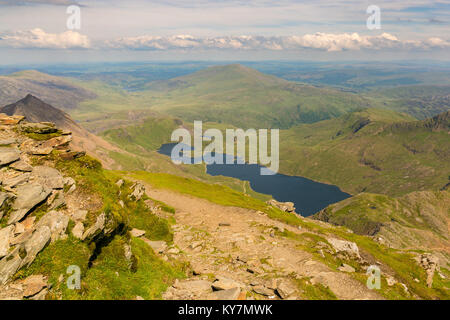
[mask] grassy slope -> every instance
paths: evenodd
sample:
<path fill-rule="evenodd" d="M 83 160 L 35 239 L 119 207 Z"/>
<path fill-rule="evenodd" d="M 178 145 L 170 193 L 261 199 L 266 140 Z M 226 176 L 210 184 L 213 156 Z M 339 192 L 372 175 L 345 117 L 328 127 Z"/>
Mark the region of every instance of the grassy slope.
<path fill-rule="evenodd" d="M 391 245 L 398 248 L 433 249 L 439 250 L 448 248 L 450 239 L 448 224 L 450 220 L 450 191 L 432 191 L 414 192 L 398 198 L 393 198 L 383 195 L 363 193 L 335 204 L 331 205 L 312 217 L 338 225 L 344 225 L 359 234 L 380 236 Z"/>
<path fill-rule="evenodd" d="M 363 191 L 393 195 L 399 195 L 418 190 L 440 189 L 448 182 L 450 148 L 448 130 L 448 118 L 443 120 L 445 126 L 438 130 L 429 128 L 426 121 L 420 122 L 405 122 L 411 118 L 396 113 L 377 109 L 368 109 L 338 118 L 309 125 L 302 125 L 282 132 L 280 140 L 280 170 L 284 173 L 303 176 L 320 181 L 335 184 L 348 192 L 355 194 Z"/>

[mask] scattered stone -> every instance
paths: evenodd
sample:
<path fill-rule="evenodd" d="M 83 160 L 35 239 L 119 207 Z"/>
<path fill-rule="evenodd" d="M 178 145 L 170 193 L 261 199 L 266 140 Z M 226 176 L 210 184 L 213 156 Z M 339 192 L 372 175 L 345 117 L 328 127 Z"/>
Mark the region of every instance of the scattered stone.
<path fill-rule="evenodd" d="M 133 192 L 127 197 L 130 199 L 137 201 L 141 199 L 145 192 L 145 186 L 140 183 L 134 183 L 131 189 L 133 189 Z"/>
<path fill-rule="evenodd" d="M 279 209 L 285 212 L 295 212 L 295 210 L 294 203 L 290 202 L 279 202 L 273 199 L 270 200 L 266 202 L 266 203 Z"/>
<path fill-rule="evenodd" d="M 136 296 L 135 300 L 138 300 L 143 301 L 144 299 L 144 298 L 140 296 Z"/>
<path fill-rule="evenodd" d="M 348 241 L 332 238 L 327 238 L 328 241 L 332 246 L 335 250 L 337 254 L 343 255 L 346 258 L 361 260 L 358 247 L 356 243 Z"/>
<path fill-rule="evenodd" d="M 87 210 L 76 210 L 72 215 L 72 219 L 76 222 L 81 222 L 85 220 L 88 212 Z"/>
<path fill-rule="evenodd" d="M 5 228 L 1 229 L 0 230 L 0 259 L 7 255 L 9 250 L 10 244 L 10 240 L 13 236 L 14 232 L 14 226 L 10 225 Z"/>
<path fill-rule="evenodd" d="M 61 207 L 66 204 L 65 198 L 64 195 L 63 190 L 53 190 L 52 194 L 48 197 L 47 201 L 47 205 L 48 205 L 50 210 L 56 209 Z"/>
<path fill-rule="evenodd" d="M 255 293 L 266 296 L 272 296 L 274 294 L 273 290 L 270 289 L 262 285 L 256 285 L 258 286 L 254 286 L 252 289 Z"/>
<path fill-rule="evenodd" d="M 16 248 L 7 256 L 0 260 L 0 284 L 4 284 L 8 281 L 10 277 L 14 275 L 20 267 L 22 262 L 22 260 L 19 255 L 19 248 Z"/>
<path fill-rule="evenodd" d="M 221 276 L 217 276 L 215 281 L 213 282 L 212 286 L 214 290 L 226 290 L 238 287 L 239 288 L 245 287 L 244 286 L 244 285 L 231 279 Z"/>
<path fill-rule="evenodd" d="M 82 222 L 77 222 L 73 228 L 72 231 L 73 236 L 79 239 L 82 239 L 84 231 L 84 226 Z"/>
<path fill-rule="evenodd" d="M 57 132 L 57 128 L 55 128 L 55 126 L 48 123 L 25 123 L 20 125 L 20 129 L 24 132 L 29 133 L 44 134 L 48 134 Z"/>
<path fill-rule="evenodd" d="M 118 202 L 121 207 L 124 208 L 125 205 L 123 201 L 122 200 L 118 200 L 120 201 Z"/>
<path fill-rule="evenodd" d="M 66 186 L 70 187 L 75 184 L 75 180 L 71 177 L 64 177 L 63 180 L 64 186 Z"/>
<path fill-rule="evenodd" d="M 83 151 L 71 151 L 63 153 L 62 153 L 59 155 L 62 160 L 73 160 L 79 158 L 83 156 L 85 156 L 86 153 Z"/>
<path fill-rule="evenodd" d="M 14 148 L 10 148 L 0 147 L 0 166 L 2 166 L 7 165 L 20 159 L 20 154 L 18 150 Z"/>
<path fill-rule="evenodd" d="M 169 254 L 173 254 L 175 255 L 180 253 L 180 250 L 174 247 L 174 248 L 169 249 L 167 252 Z"/>
<path fill-rule="evenodd" d="M 176 281 L 173 286 L 174 288 L 184 290 L 188 290 L 193 293 L 196 294 L 208 292 L 212 292 L 211 282 L 210 282 L 206 280 L 185 280 L 183 281 Z"/>
<path fill-rule="evenodd" d="M 222 222 L 223 223 L 219 223 L 219 226 L 230 226 L 230 223 L 226 223 Z"/>
<path fill-rule="evenodd" d="M 145 235 L 146 231 L 137 229 L 135 228 L 133 228 L 130 232 L 130 234 L 134 237 L 141 237 Z"/>
<path fill-rule="evenodd" d="M 282 281 L 277 285 L 276 292 L 282 299 L 286 299 L 293 294 L 296 290 L 295 288 L 288 283 L 284 281 Z"/>
<path fill-rule="evenodd" d="M 124 180 L 123 179 L 119 179 L 116 183 L 116 184 L 120 189 L 124 184 Z"/>
<path fill-rule="evenodd" d="M 31 174 L 27 172 L 28 173 L 22 173 L 4 180 L 3 183 L 4 186 L 10 188 L 14 188 L 19 185 L 22 185 L 28 182 Z"/>
<path fill-rule="evenodd" d="M 151 241 L 145 238 L 142 238 L 156 253 L 160 253 L 164 252 L 167 248 L 167 246 L 166 242 L 162 241 Z"/>
<path fill-rule="evenodd" d="M 46 226 L 50 229 L 52 242 L 53 242 L 61 238 L 65 233 L 69 221 L 69 217 L 60 212 L 55 211 L 51 211 L 46 214 L 38 221 L 36 225 L 36 229 Z"/>
<path fill-rule="evenodd" d="M 9 167 L 15 170 L 23 172 L 31 172 L 33 168 L 33 167 L 24 161 L 22 159 L 11 164 L 10 165 Z"/>
<path fill-rule="evenodd" d="M 199 247 L 201 247 L 202 243 L 201 241 L 196 241 L 192 242 L 189 246 L 189 248 L 193 250 Z"/>
<path fill-rule="evenodd" d="M 47 279 L 42 275 L 32 275 L 21 281 L 22 284 L 24 288 L 23 297 L 28 298 L 34 296 L 40 292 L 45 288 L 47 287 Z"/>
<path fill-rule="evenodd" d="M 89 239 L 94 237 L 98 234 L 103 230 L 105 226 L 105 222 L 106 218 L 104 212 L 97 217 L 96 221 L 92 226 L 85 230 L 82 236 L 82 240 Z"/>
<path fill-rule="evenodd" d="M 44 225 L 36 229 L 29 240 L 25 242 L 24 246 L 26 255 L 21 264 L 21 266 L 25 266 L 25 265 L 29 266 L 34 260 L 39 252 L 50 242 L 52 234 L 50 228 L 46 225 Z"/>
<path fill-rule="evenodd" d="M 0 139 L 0 146 L 7 146 L 13 144 L 14 144 L 18 141 L 14 138 L 8 138 L 4 139 Z"/>
<path fill-rule="evenodd" d="M 9 116 L 3 113 L 0 113 L 0 125 L 16 125 L 20 123 L 24 118 L 24 116 L 15 115 Z"/>
<path fill-rule="evenodd" d="M 339 271 L 344 272 L 351 273 L 355 272 L 355 269 L 351 266 L 347 264 L 343 263 L 338 269 Z"/>
<path fill-rule="evenodd" d="M 387 284 L 388 286 L 392 286 L 396 284 L 397 283 L 399 282 L 394 278 L 390 276 L 387 276 L 386 278 Z"/>
<path fill-rule="evenodd" d="M 18 186 L 16 192 L 17 196 L 12 206 L 13 211 L 7 223 L 10 224 L 20 221 L 29 211 L 37 205 L 45 200 L 51 194 L 51 189 L 42 185 L 34 183 L 30 183 L 22 186 Z"/>
<path fill-rule="evenodd" d="M 42 185 L 52 189 L 62 189 L 64 186 L 64 180 L 60 172 L 53 168 L 46 166 L 35 166 L 32 171 L 32 176 L 36 182 Z"/>
<path fill-rule="evenodd" d="M 217 291 L 212 294 L 215 300 L 238 300 L 239 297 L 241 292 L 241 289 L 237 287 L 233 288 Z"/>
<path fill-rule="evenodd" d="M 425 270 L 427 275 L 427 279 L 426 281 L 427 287 L 431 288 L 432 286 L 434 273 L 437 269 L 439 272 L 439 262 L 438 258 L 429 253 L 425 253 L 420 255 L 417 259 L 421 267 Z"/>

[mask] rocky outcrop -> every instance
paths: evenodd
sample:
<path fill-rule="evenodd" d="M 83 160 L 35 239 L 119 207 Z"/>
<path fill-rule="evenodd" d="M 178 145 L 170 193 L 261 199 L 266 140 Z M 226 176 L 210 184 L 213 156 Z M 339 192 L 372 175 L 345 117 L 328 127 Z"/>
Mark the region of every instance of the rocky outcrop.
<path fill-rule="evenodd" d="M 295 210 L 294 203 L 290 202 L 279 202 L 273 199 L 270 200 L 266 202 L 267 204 L 277 208 L 285 212 L 295 212 Z"/>

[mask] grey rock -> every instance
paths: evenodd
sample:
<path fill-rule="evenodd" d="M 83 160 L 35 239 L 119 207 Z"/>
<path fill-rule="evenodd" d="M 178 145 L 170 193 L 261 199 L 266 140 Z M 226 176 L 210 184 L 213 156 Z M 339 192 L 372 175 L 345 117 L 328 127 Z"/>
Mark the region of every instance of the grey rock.
<path fill-rule="evenodd" d="M 172 286 L 178 289 L 184 290 L 188 290 L 193 293 L 196 294 L 208 292 L 212 292 L 211 284 L 212 283 L 206 280 L 185 280 L 183 281 L 176 282 L 176 283 Z"/>
<path fill-rule="evenodd" d="M 351 266 L 344 263 L 338 268 L 339 271 L 344 272 L 351 273 L 355 272 L 355 269 Z"/>
<path fill-rule="evenodd" d="M 156 253 L 160 253 L 164 252 L 167 248 L 167 246 L 166 242 L 162 241 L 151 241 L 143 237 L 142 238 Z"/>
<path fill-rule="evenodd" d="M 237 287 L 229 289 L 217 291 L 213 293 L 215 299 L 218 300 L 237 300 L 240 294 L 241 290 L 241 289 Z"/>
<path fill-rule="evenodd" d="M 32 175 L 36 182 L 44 186 L 54 189 L 62 189 L 64 186 L 64 180 L 60 172 L 53 168 L 46 166 L 37 166 L 33 168 Z"/>
<path fill-rule="evenodd" d="M 10 148 L 0 147 L 0 166 L 2 166 L 7 165 L 20 159 L 20 154 L 18 150 L 14 148 Z"/>
<path fill-rule="evenodd" d="M 55 128 L 53 124 L 47 123 L 25 123 L 20 125 L 21 130 L 28 133 L 46 134 L 53 133 L 57 132 L 57 128 Z"/>
<path fill-rule="evenodd" d="M 354 259 L 361 260 L 360 254 L 359 253 L 359 249 L 356 243 L 348 241 L 332 238 L 328 238 L 327 240 L 338 254 L 342 254 L 347 257 L 351 259 Z"/>
<path fill-rule="evenodd" d="M 6 205 L 9 201 L 10 199 L 14 198 L 14 195 L 9 193 L 1 192 L 0 193 L 0 219 L 2 218 L 6 211 L 8 206 Z"/>
<path fill-rule="evenodd" d="M 77 238 L 80 239 L 82 239 L 84 231 L 84 226 L 82 222 L 77 222 L 72 230 L 72 234 Z"/>
<path fill-rule="evenodd" d="M 50 211 L 43 216 L 36 224 L 36 229 L 43 228 L 41 227 L 46 226 L 50 229 L 52 242 L 53 242 L 59 239 L 64 235 L 68 225 L 69 217 L 60 212 L 54 211 Z"/>
<path fill-rule="evenodd" d="M 5 228 L 1 229 L 0 230 L 0 259 L 8 254 L 9 249 L 10 245 L 10 241 L 13 236 L 14 232 L 14 226 L 10 225 Z"/>
<path fill-rule="evenodd" d="M 54 190 L 47 200 L 47 204 L 49 205 L 50 210 L 56 209 L 66 204 L 65 197 L 63 191 L 64 190 Z"/>
<path fill-rule="evenodd" d="M 98 216 L 96 221 L 92 226 L 85 230 L 82 236 L 82 240 L 89 239 L 94 237 L 100 233 L 104 228 L 105 227 L 105 223 L 106 217 L 104 213 L 103 213 Z"/>
<path fill-rule="evenodd" d="M 3 185 L 6 187 L 13 188 L 19 185 L 21 185 L 26 183 L 29 181 L 30 177 L 31 174 L 27 172 L 28 173 L 23 173 L 13 177 L 8 178 L 3 181 Z"/>
<path fill-rule="evenodd" d="M 18 186 L 16 192 L 17 196 L 13 203 L 12 208 L 14 211 L 12 212 L 8 221 L 8 225 L 19 221 L 33 208 L 37 205 L 45 200 L 51 194 L 51 189 L 47 187 L 34 183 Z"/>
<path fill-rule="evenodd" d="M 25 172 L 31 172 L 33 168 L 33 167 L 24 161 L 23 160 L 19 160 L 9 165 L 9 167 L 15 170 Z"/>
<path fill-rule="evenodd" d="M 295 210 L 294 203 L 290 202 L 279 202 L 273 199 L 270 200 L 266 202 L 266 203 L 283 211 L 288 212 L 295 212 Z"/>
<path fill-rule="evenodd" d="M 4 139 L 0 139 L 0 146 L 6 146 L 12 144 L 14 144 L 18 141 L 14 138 L 8 138 Z"/>
<path fill-rule="evenodd" d="M 44 249 L 45 246 L 50 242 L 51 238 L 51 230 L 48 226 L 44 225 L 36 229 L 29 240 L 25 242 L 24 247 L 26 251 L 26 257 L 22 260 L 21 266 L 30 265 L 34 260 L 39 252 Z"/>
<path fill-rule="evenodd" d="M 73 185 L 75 185 L 75 180 L 71 177 L 67 177 L 63 178 L 63 181 L 65 186 L 69 186 L 69 187 Z"/>
<path fill-rule="evenodd" d="M 0 260 L 0 284 L 4 284 L 8 281 L 10 277 L 14 275 L 20 267 L 22 262 L 22 260 L 19 255 L 19 248 L 16 248 L 7 256 Z"/>
<path fill-rule="evenodd" d="M 79 221 L 81 222 L 85 220 L 88 212 L 87 210 L 76 210 L 72 215 L 72 219 L 77 222 Z"/>
<path fill-rule="evenodd" d="M 239 288 L 243 287 L 243 284 L 240 283 L 231 279 L 221 276 L 217 276 L 216 278 L 216 282 L 215 280 L 212 285 L 213 289 L 218 290 L 226 290 L 238 287 Z"/>
<path fill-rule="evenodd" d="M 138 230 L 140 229 L 133 228 L 130 232 L 131 236 L 136 237 L 140 237 L 144 236 L 146 232 L 143 230 Z"/>
<path fill-rule="evenodd" d="M 145 192 L 145 188 L 142 184 L 138 183 L 136 183 L 132 186 L 133 192 L 127 197 L 130 199 L 137 201 L 141 199 Z"/>
<path fill-rule="evenodd" d="M 120 188 L 123 186 L 124 182 L 124 180 L 123 179 L 119 179 L 116 183 L 116 185 Z"/>
<path fill-rule="evenodd" d="M 288 283 L 284 281 L 282 281 L 277 285 L 276 292 L 282 299 L 286 299 L 290 296 L 296 291 L 295 288 Z"/>
<path fill-rule="evenodd" d="M 258 294 L 266 296 L 272 296 L 274 294 L 273 290 L 270 289 L 262 285 L 258 285 L 258 286 L 253 287 L 253 291 Z"/>

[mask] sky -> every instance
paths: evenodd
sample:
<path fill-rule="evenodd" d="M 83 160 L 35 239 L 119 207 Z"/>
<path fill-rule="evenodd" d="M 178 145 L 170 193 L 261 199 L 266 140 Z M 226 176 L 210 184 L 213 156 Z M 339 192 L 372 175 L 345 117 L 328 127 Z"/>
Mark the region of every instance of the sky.
<path fill-rule="evenodd" d="M 199 0 L 195 1 L 167 0 L 148 1 L 144 0 L 119 1 L 115 0 L 81 0 L 77 2 L 66 0 L 0 0 L 0 64 L 4 65 L 59 62 L 76 63 L 110 61 L 181 60 L 316 60 L 324 61 L 343 60 L 450 60 L 450 0 L 429 1 L 425 0 L 390 1 L 384 0 L 304 0 Z"/>

